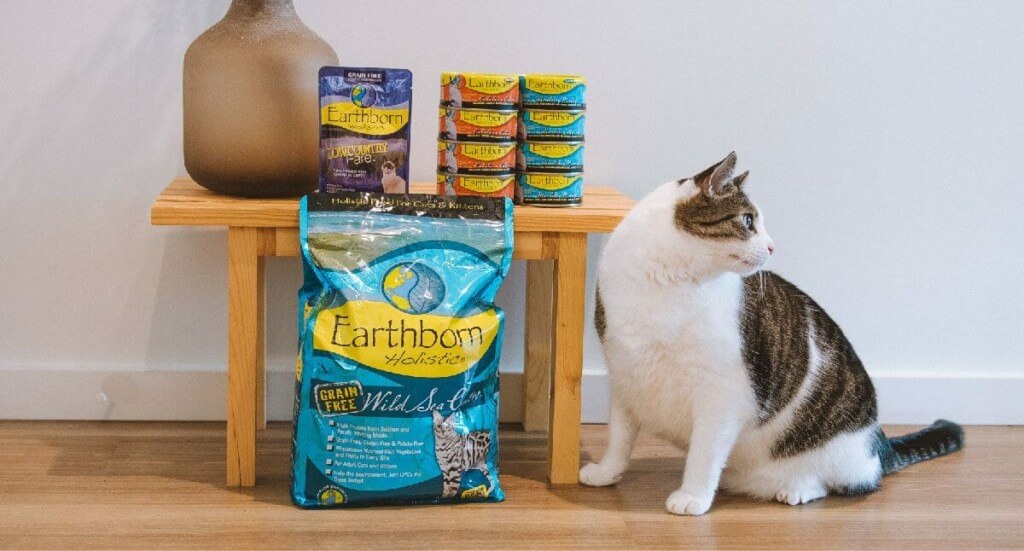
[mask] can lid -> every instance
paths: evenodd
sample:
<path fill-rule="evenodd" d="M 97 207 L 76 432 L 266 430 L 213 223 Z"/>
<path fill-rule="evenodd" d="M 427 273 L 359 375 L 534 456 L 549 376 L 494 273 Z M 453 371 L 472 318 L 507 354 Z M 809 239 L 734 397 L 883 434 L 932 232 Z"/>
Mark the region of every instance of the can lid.
<path fill-rule="evenodd" d="M 461 171 L 451 172 L 438 167 L 437 175 L 440 177 L 447 176 L 455 176 L 461 178 L 471 179 L 478 178 L 513 178 L 516 174 L 516 170 L 506 170 L 491 172 L 480 172 L 460 170 Z"/>
<path fill-rule="evenodd" d="M 546 105 L 541 107 L 528 107 L 521 110 L 523 112 L 543 112 L 556 113 L 579 114 L 584 114 L 586 110 L 582 107 L 574 107 L 568 106 L 563 109 L 554 108 L 549 105 Z"/>
<path fill-rule="evenodd" d="M 555 74 L 536 73 L 532 74 L 525 74 L 520 76 L 520 82 L 539 82 L 543 81 L 554 82 L 568 82 L 574 84 L 586 84 L 586 79 L 584 76 L 576 74 Z"/>
<path fill-rule="evenodd" d="M 531 171 L 530 170 L 517 172 L 519 176 L 541 175 L 546 176 L 571 177 L 583 176 L 584 172 L 583 171 L 563 172 L 552 171 L 548 170 L 544 171 Z"/>
<path fill-rule="evenodd" d="M 519 141 L 519 143 L 523 145 L 531 145 L 565 146 L 570 146 L 577 145 L 581 146 L 585 145 L 585 141 L 578 138 L 571 138 L 564 140 L 534 139 Z"/>
<path fill-rule="evenodd" d="M 509 82 L 518 81 L 521 76 L 516 74 L 494 73 L 468 72 L 461 71 L 443 71 L 441 74 L 441 80 L 442 84 L 448 84 L 453 78 L 460 77 L 491 78 L 505 80 Z"/>
<path fill-rule="evenodd" d="M 483 140 L 455 140 L 443 138 L 439 138 L 437 142 L 447 144 L 465 144 L 470 145 L 493 146 L 505 146 L 514 148 L 518 143 L 514 140 L 489 141 Z"/>
<path fill-rule="evenodd" d="M 446 105 L 443 101 L 439 103 L 439 109 L 445 111 L 472 111 L 495 112 L 506 114 L 512 113 L 518 115 L 518 110 L 515 103 L 506 103 L 484 104 L 480 105 L 474 104 L 464 103 L 463 106 Z"/>

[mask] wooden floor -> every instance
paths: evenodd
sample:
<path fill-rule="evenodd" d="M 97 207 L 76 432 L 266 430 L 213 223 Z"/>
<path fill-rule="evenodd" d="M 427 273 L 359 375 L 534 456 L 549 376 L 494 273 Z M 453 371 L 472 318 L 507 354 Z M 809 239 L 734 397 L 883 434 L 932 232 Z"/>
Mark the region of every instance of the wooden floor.
<path fill-rule="evenodd" d="M 708 514 L 698 518 L 675 517 L 664 512 L 663 501 L 680 479 L 681 453 L 656 439 L 641 440 L 631 470 L 616 488 L 549 487 L 544 481 L 546 439 L 509 427 L 501 433 L 501 480 L 508 497 L 502 504 L 306 511 L 293 507 L 288 498 L 290 424 L 274 424 L 259 437 L 258 487 L 233 491 L 224 487 L 224 423 L 0 422 L 0 548 L 324 548 L 347 549 L 446 548 L 498 549 L 515 548 L 754 548 L 758 549 L 895 548 L 911 549 L 1024 548 L 1024 428 L 969 427 L 966 451 L 914 467 L 886 479 L 883 491 L 862 498 L 832 498 L 799 507 L 753 501 L 744 497 L 720 496 Z M 604 426 L 585 426 L 583 432 L 584 458 L 600 455 L 604 444 Z"/>

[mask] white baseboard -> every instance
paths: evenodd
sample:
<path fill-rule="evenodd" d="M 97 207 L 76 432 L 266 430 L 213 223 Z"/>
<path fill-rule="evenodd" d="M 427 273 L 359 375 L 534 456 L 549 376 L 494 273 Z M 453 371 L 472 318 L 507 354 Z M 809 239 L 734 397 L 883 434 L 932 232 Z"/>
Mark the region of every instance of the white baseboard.
<path fill-rule="evenodd" d="M 225 416 L 226 377 L 223 371 L 170 371 L 0 369 L 0 419 L 171 420 L 223 420 Z M 942 417 L 966 424 L 1024 424 L 1024 376 L 939 376 L 885 374 L 873 376 L 879 399 L 880 420 L 884 423 L 923 424 Z M 585 423 L 606 423 L 609 391 L 606 372 L 585 372 L 582 387 L 583 398 L 582 417 Z M 289 421 L 292 410 L 293 376 L 292 372 L 272 371 L 268 373 L 268 419 Z M 511 372 L 501 374 L 501 421 L 518 422 L 522 414 L 521 394 L 522 374 Z"/>

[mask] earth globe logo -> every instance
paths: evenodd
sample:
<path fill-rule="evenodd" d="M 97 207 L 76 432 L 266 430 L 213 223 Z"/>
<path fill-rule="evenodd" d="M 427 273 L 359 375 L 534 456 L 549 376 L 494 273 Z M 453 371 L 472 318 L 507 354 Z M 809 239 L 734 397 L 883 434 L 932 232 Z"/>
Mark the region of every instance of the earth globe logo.
<path fill-rule="evenodd" d="M 364 108 L 370 107 L 376 103 L 377 97 L 377 91 L 372 87 L 360 84 L 353 87 L 350 97 L 352 101 L 357 107 Z"/>
<path fill-rule="evenodd" d="M 340 488 L 329 486 L 322 489 L 318 494 L 318 499 L 321 505 L 339 505 L 345 503 L 345 496 L 343 491 Z"/>
<path fill-rule="evenodd" d="M 445 287 L 442 278 L 431 268 L 420 263 L 410 262 L 395 264 L 386 272 L 382 282 L 382 290 L 385 297 L 394 307 L 406 313 L 419 315 L 427 313 L 437 308 L 443 301 L 445 294 Z"/>

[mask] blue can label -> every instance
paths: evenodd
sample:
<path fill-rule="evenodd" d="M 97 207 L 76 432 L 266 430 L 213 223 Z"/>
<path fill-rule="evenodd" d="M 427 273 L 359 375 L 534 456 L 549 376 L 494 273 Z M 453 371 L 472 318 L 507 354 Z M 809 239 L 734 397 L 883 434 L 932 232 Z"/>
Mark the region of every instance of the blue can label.
<path fill-rule="evenodd" d="M 577 75 L 558 75 L 529 74 L 520 76 L 520 95 L 521 107 L 526 108 L 583 109 L 586 104 L 586 81 L 584 77 Z"/>
<path fill-rule="evenodd" d="M 582 199 L 583 174 L 577 173 L 556 174 L 552 173 L 534 173 L 524 172 L 517 175 L 517 199 L 521 204 L 528 205 L 553 206 L 568 206 L 581 204 Z"/>
<path fill-rule="evenodd" d="M 525 109 L 520 115 L 519 138 L 524 141 L 537 140 L 580 141 L 584 139 L 585 110 L 545 110 Z"/>
<path fill-rule="evenodd" d="M 520 170 L 530 172 L 581 172 L 583 167 L 584 144 L 580 142 L 524 142 L 519 147 L 517 163 Z"/>

